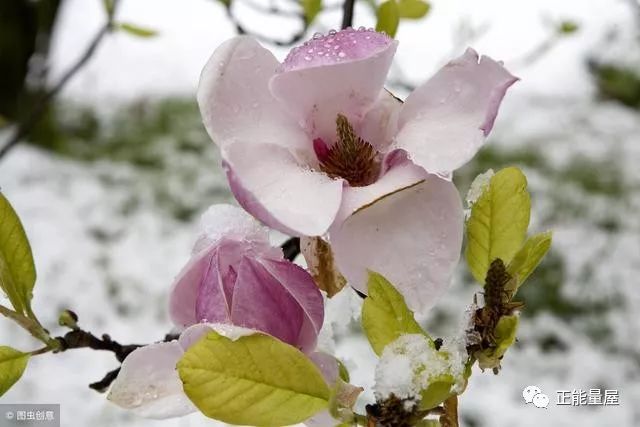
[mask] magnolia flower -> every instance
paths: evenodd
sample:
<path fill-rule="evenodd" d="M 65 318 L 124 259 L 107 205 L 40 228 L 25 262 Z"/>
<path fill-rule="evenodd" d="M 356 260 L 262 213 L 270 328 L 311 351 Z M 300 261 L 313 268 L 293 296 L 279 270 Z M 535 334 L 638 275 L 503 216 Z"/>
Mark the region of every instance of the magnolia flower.
<path fill-rule="evenodd" d="M 325 355 L 315 352 L 317 336 L 323 323 L 324 309 L 322 296 L 310 275 L 302 268 L 284 259 L 281 249 L 270 247 L 268 239 L 268 231 L 242 210 L 228 205 L 216 205 L 203 214 L 203 232 L 195 245 L 192 257 L 174 282 L 170 297 L 169 309 L 171 318 L 178 327 L 184 329 L 178 340 L 154 344 L 137 349 L 126 358 L 110 392 L 109 399 L 120 406 L 134 410 L 140 415 L 155 418 L 180 416 L 196 410 L 184 393 L 175 366 L 186 350 L 211 329 L 232 339 L 258 331 L 269 334 L 307 353 L 328 379 L 336 377 L 333 372 L 337 369 Z"/>
<path fill-rule="evenodd" d="M 434 77 L 410 94 L 404 103 L 384 89 L 383 85 L 398 43 L 384 34 L 361 28 L 318 35 L 290 52 L 282 63 L 250 37 L 238 36 L 222 44 L 211 56 L 201 75 L 198 100 L 205 127 L 221 151 L 223 164 L 233 195 L 246 210 L 267 225 L 291 235 L 313 236 L 328 235 L 338 267 L 351 285 L 365 292 L 367 268 L 379 272 L 392 281 L 403 293 L 412 309 L 426 309 L 445 289 L 460 255 L 463 216 L 460 198 L 449 178 L 452 172 L 473 157 L 491 129 L 501 101 L 508 87 L 517 80 L 499 63 L 487 57 L 480 57 L 471 49 L 442 68 Z"/>

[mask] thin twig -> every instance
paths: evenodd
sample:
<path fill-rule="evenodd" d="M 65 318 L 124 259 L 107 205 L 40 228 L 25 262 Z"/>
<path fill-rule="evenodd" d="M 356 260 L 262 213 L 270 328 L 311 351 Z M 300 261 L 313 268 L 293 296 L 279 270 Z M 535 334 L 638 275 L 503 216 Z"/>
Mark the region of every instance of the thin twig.
<path fill-rule="evenodd" d="M 238 34 L 244 34 L 249 35 L 257 39 L 273 45 L 286 47 L 295 44 L 304 38 L 308 27 L 305 19 L 303 15 L 298 16 L 302 23 L 302 28 L 297 32 L 293 34 L 287 39 L 275 39 L 265 35 L 248 30 L 237 18 L 234 14 L 231 7 L 227 7 L 227 15 L 229 19 L 235 27 Z"/>
<path fill-rule="evenodd" d="M 50 103 L 64 87 L 88 62 L 94 54 L 106 35 L 114 29 L 113 13 L 108 18 L 106 23 L 101 27 L 90 43 L 81 57 L 67 70 L 56 84 L 44 93 L 31 111 L 27 116 L 17 127 L 14 133 L 0 150 L 0 159 L 2 159 L 6 154 L 29 134 L 45 112 Z M 113 11 L 117 6 L 118 0 L 114 0 L 113 5 Z"/>
<path fill-rule="evenodd" d="M 38 322 L 4 306 L 0 305 L 0 314 L 12 320 L 32 335 L 36 339 L 48 345 L 52 345 L 52 340 L 48 333 Z"/>
<path fill-rule="evenodd" d="M 343 15 L 341 27 L 343 29 L 353 26 L 354 8 L 355 4 L 355 0 L 345 0 L 343 4 Z"/>
<path fill-rule="evenodd" d="M 266 6 L 260 3 L 253 0 L 243 0 L 243 3 L 252 9 L 258 12 L 265 14 L 279 15 L 280 16 L 287 17 L 302 18 L 304 13 L 298 11 L 282 9 L 274 5 Z"/>
<path fill-rule="evenodd" d="M 283 243 L 281 246 L 284 256 L 287 260 L 292 261 L 300 254 L 300 238 L 296 237 L 292 237 Z"/>
<path fill-rule="evenodd" d="M 454 394 L 446 400 L 443 405 L 444 413 L 439 419 L 441 427 L 459 427 L 458 416 L 458 397 Z"/>

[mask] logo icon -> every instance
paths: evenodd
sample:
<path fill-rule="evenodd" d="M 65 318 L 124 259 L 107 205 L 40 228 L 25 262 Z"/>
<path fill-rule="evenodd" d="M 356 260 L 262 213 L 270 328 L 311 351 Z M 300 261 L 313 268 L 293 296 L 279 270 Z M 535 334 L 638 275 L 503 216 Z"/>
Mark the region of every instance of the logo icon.
<path fill-rule="evenodd" d="M 14 413 L 11 411 L 8 412 L 7 411 L 5 415 L 7 420 L 12 420 L 14 417 Z"/>
<path fill-rule="evenodd" d="M 535 407 L 540 408 L 547 408 L 549 404 L 550 398 L 545 394 L 543 394 L 540 388 L 536 386 L 528 386 L 523 389 L 522 395 L 524 399 L 527 404 L 532 403 Z"/>

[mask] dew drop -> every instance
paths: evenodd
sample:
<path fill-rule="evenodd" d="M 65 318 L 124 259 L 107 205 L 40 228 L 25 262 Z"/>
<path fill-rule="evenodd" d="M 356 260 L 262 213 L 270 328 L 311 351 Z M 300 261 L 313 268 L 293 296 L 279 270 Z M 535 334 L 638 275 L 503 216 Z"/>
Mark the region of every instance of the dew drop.
<path fill-rule="evenodd" d="M 307 55 L 307 56 L 304 57 L 304 60 L 309 61 L 313 60 L 312 59 L 312 57 Z"/>
<path fill-rule="evenodd" d="M 359 26 L 361 27 L 358 27 L 358 31 L 363 32 L 367 29 L 363 26 Z"/>
<path fill-rule="evenodd" d="M 331 30 L 327 33 L 332 36 L 336 35 L 337 33 L 338 32 L 334 29 Z"/>
<path fill-rule="evenodd" d="M 314 33 L 312 38 L 318 40 L 316 39 L 320 39 L 324 36 L 321 33 L 317 32 L 315 33 Z"/>
<path fill-rule="evenodd" d="M 338 54 L 338 57 L 342 58 L 346 57 L 346 53 L 344 51 L 340 51 Z"/>

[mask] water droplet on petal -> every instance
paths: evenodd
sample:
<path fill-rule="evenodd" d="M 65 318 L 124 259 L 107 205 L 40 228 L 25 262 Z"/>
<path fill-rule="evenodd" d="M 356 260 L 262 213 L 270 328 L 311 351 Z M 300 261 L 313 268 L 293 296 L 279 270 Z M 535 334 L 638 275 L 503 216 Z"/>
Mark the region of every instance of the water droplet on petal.
<path fill-rule="evenodd" d="M 346 57 L 346 53 L 344 51 L 340 51 L 338 54 L 339 57 L 342 58 Z"/>

